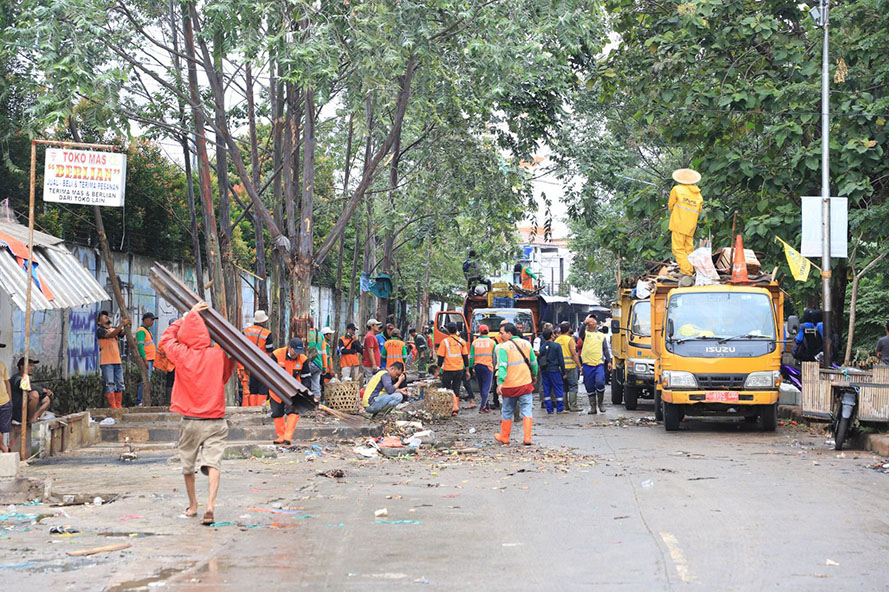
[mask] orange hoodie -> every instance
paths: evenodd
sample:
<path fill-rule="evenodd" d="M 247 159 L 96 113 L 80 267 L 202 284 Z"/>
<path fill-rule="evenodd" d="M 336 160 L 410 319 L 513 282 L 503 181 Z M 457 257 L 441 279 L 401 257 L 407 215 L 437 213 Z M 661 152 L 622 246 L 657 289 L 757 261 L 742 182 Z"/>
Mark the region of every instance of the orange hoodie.
<path fill-rule="evenodd" d="M 228 357 L 222 349 L 212 345 L 209 333 L 199 313 L 188 312 L 184 317 L 170 325 L 162 334 L 159 344 L 171 362 L 175 365 L 176 373 L 171 398 L 170 410 L 183 416 L 212 419 L 225 417 L 225 400 L 224 387 L 235 367 L 234 361 Z"/>

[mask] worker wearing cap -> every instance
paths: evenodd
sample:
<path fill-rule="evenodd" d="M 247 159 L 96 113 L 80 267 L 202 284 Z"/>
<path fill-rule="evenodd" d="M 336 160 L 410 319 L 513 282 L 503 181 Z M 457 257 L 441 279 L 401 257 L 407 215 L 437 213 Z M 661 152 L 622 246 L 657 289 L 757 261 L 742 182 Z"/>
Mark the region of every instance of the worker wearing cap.
<path fill-rule="evenodd" d="M 395 326 L 391 323 L 387 323 L 384 327 L 382 331 L 376 334 L 376 338 L 379 344 L 381 360 L 380 367 L 385 368 L 386 367 L 385 344 L 391 337 L 391 333 Z"/>
<path fill-rule="evenodd" d="M 254 313 L 253 324 L 242 329 L 244 336 L 259 349 L 264 352 L 274 350 L 274 341 L 270 331 L 267 327 L 269 320 L 266 311 L 259 309 Z M 263 404 L 266 398 L 267 387 L 261 388 L 257 394 L 252 391 L 250 385 L 256 384 L 247 370 L 239 362 L 238 367 L 238 375 L 242 388 L 241 406 L 259 406 Z"/>
<path fill-rule="evenodd" d="M 474 370 L 479 386 L 481 400 L 479 409 L 479 413 L 488 413 L 490 410 L 488 406 L 488 398 L 493 380 L 494 360 L 494 352 L 497 342 L 489 336 L 489 328 L 483 323 L 479 328 L 480 336 L 474 340 L 470 348 L 469 359 L 469 364 Z"/>
<path fill-rule="evenodd" d="M 360 375 L 360 360 L 361 346 L 355 334 L 357 328 L 355 324 L 350 322 L 346 326 L 346 334 L 339 338 L 338 348 L 338 352 L 340 356 L 340 371 L 342 380 L 357 381 Z"/>
<path fill-rule="evenodd" d="M 145 312 L 142 317 L 142 323 L 136 332 L 135 339 L 139 354 L 146 363 L 147 373 L 149 384 L 153 370 L 156 357 L 156 348 L 150 328 L 154 325 L 154 320 L 158 318 L 152 312 Z M 140 383 L 137 390 L 137 405 L 142 405 L 143 385 L 144 384 Z"/>
<path fill-rule="evenodd" d="M 104 384 L 104 392 L 110 408 L 122 408 L 122 399 L 124 387 L 123 372 L 118 340 L 120 335 L 131 323 L 131 319 L 125 318 L 117 327 L 112 328 L 109 312 L 102 310 L 97 317 L 97 329 L 96 333 L 99 349 L 99 365 Z"/>
<path fill-rule="evenodd" d="M 701 179 L 701 175 L 694 169 L 676 169 L 672 174 L 672 178 L 677 184 L 672 189 L 669 197 L 668 208 L 670 212 L 670 220 L 669 229 L 672 234 L 672 252 L 680 268 L 681 275 L 680 286 L 689 286 L 693 284 L 694 268 L 687 258 L 693 251 L 693 240 L 699 215 L 702 210 L 703 202 L 700 190 L 697 184 Z"/>
<path fill-rule="evenodd" d="M 367 321 L 367 332 L 364 338 L 362 363 L 364 378 L 365 382 L 369 381 L 377 372 L 381 366 L 381 354 L 377 335 L 380 331 L 380 323 L 376 318 L 372 318 Z"/>
<path fill-rule="evenodd" d="M 401 340 L 401 335 L 399 330 L 393 327 L 390 331 L 388 340 L 384 342 L 381 352 L 383 361 L 381 367 L 388 367 L 389 363 L 400 362 L 405 366 L 409 355 L 408 354 L 406 343 Z"/>
<path fill-rule="evenodd" d="M 292 338 L 287 347 L 279 348 L 273 351 L 271 356 L 286 372 L 304 384 L 310 380 L 312 376 L 308 361 L 305 352 L 305 348 L 302 338 Z M 293 434 L 299 420 L 299 416 L 294 408 L 280 397 L 270 390 L 269 394 L 270 398 L 271 414 L 275 425 L 276 437 L 273 444 L 281 444 L 289 446 L 292 442 Z"/>
<path fill-rule="evenodd" d="M 566 320 L 559 325 L 559 334 L 554 341 L 561 347 L 565 369 L 564 389 L 565 389 L 566 411 L 576 412 L 581 410 L 577 403 L 577 394 L 579 378 L 579 371 L 581 364 L 577 349 L 576 341 L 572 333 L 572 327 Z"/>

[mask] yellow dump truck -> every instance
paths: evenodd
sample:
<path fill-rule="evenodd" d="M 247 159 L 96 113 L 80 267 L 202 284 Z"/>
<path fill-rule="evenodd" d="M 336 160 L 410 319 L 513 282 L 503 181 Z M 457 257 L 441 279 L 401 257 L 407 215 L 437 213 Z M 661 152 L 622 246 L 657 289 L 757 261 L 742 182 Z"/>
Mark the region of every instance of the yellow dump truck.
<path fill-rule="evenodd" d="M 611 333 L 612 367 L 611 387 L 612 403 L 618 405 L 623 402 L 627 410 L 636 410 L 639 398 L 654 399 L 654 374 L 655 358 L 651 343 L 651 299 L 637 299 L 632 289 L 621 289 L 618 301 L 614 303 L 612 310 Z"/>
<path fill-rule="evenodd" d="M 657 359 L 655 366 L 655 399 L 656 415 L 663 420 L 667 431 L 676 431 L 685 416 L 717 415 L 722 416 L 743 416 L 749 422 L 760 421 L 764 431 L 776 430 L 782 344 L 783 293 L 774 281 L 745 285 L 720 284 L 681 288 L 659 282 L 652 295 L 653 336 L 652 346 Z"/>

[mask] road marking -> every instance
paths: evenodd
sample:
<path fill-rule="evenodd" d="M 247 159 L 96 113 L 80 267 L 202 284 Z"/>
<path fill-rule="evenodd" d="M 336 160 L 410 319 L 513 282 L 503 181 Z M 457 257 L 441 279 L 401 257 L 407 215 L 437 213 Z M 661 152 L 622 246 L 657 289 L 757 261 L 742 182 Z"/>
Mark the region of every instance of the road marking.
<path fill-rule="evenodd" d="M 661 532 L 660 535 L 667 547 L 677 572 L 683 582 L 688 583 L 696 579 L 690 571 L 687 561 L 681 549 L 675 536 L 670 533 Z"/>

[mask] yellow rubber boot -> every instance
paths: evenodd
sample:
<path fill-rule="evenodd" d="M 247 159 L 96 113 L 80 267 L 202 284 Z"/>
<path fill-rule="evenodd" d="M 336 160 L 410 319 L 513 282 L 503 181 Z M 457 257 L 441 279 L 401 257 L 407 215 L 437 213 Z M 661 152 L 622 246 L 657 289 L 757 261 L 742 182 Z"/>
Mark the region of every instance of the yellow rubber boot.
<path fill-rule="evenodd" d="M 511 432 L 512 420 L 501 420 L 501 429 L 500 433 L 494 435 L 495 440 L 504 444 L 509 444 L 510 434 Z"/>

